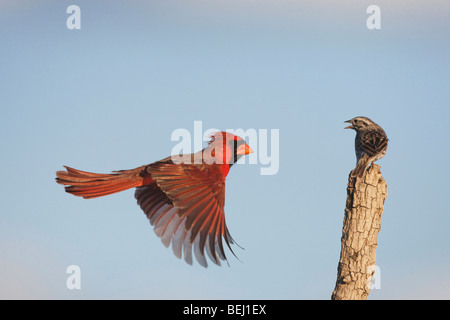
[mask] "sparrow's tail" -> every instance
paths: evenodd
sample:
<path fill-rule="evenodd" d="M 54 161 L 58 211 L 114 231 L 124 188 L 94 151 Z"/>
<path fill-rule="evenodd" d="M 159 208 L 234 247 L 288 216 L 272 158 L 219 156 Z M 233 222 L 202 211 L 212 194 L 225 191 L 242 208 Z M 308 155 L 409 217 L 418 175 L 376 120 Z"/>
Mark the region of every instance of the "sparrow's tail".
<path fill-rule="evenodd" d="M 67 171 L 58 171 L 57 174 L 56 182 L 65 186 L 66 184 L 65 191 L 74 195 L 82 197 L 86 199 L 99 197 L 115 193 L 143 185 L 144 181 L 143 174 L 145 166 L 134 169 L 128 170 L 115 171 L 111 174 L 102 174 L 87 172 L 64 166 Z"/>
<path fill-rule="evenodd" d="M 367 168 L 370 164 L 371 160 L 367 154 L 363 154 L 363 155 L 359 160 L 355 168 L 351 173 L 351 177 L 355 177 L 362 178 L 364 175 Z"/>

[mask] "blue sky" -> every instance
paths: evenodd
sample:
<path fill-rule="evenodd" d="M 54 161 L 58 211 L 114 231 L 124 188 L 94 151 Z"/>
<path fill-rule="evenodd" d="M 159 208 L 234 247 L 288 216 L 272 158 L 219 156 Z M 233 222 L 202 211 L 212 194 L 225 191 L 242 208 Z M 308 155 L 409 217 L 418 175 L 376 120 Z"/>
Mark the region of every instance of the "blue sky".
<path fill-rule="evenodd" d="M 0 298 L 72 299 L 329 299 L 335 284 L 348 174 L 355 164 L 354 133 L 344 129 L 344 121 L 360 114 L 371 118 L 383 127 L 391 140 L 386 157 L 378 162 L 389 187 L 377 249 L 377 263 L 381 272 L 381 288 L 371 292 L 369 299 L 411 299 L 450 298 L 449 170 L 450 70 L 450 4 L 446 1 L 377 1 L 381 9 L 381 30 L 366 29 L 368 1 L 350 1 L 340 5 L 332 1 L 218 1 L 75 1 L 21 1 L 0 1 L 0 146 L 1 194 L 0 229 Z M 230 266 L 204 268 L 185 264 L 163 246 L 138 206 L 131 190 L 103 198 L 86 200 L 70 196 L 54 182 L 55 172 L 64 165 L 95 172 L 132 168 L 167 157 L 176 143 L 170 140 L 171 133 L 178 128 L 192 129 L 198 119 L 205 129 L 280 129 L 280 167 L 277 175 L 260 176 L 260 164 L 235 165 L 228 176 L 225 208 L 227 223 L 232 236 L 245 250 L 234 247 L 240 261 L 229 254 Z M 66 289 L 66 267 L 75 264 L 81 268 L 81 290 Z M 81 7 L 81 30 L 66 29 L 67 7 L 73 3 Z"/>

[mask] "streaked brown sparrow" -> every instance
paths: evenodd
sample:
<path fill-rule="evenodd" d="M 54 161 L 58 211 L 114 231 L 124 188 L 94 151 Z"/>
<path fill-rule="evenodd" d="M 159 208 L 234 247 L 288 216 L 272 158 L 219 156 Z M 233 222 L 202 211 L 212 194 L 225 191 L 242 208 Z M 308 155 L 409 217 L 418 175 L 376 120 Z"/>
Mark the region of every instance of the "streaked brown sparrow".
<path fill-rule="evenodd" d="M 352 129 L 356 131 L 355 148 L 357 163 L 355 168 L 351 173 L 351 177 L 357 177 L 362 178 L 366 170 L 371 163 L 382 158 L 386 153 L 388 142 L 387 136 L 384 130 L 369 118 L 360 116 L 344 122 L 351 124 L 344 129 Z"/>

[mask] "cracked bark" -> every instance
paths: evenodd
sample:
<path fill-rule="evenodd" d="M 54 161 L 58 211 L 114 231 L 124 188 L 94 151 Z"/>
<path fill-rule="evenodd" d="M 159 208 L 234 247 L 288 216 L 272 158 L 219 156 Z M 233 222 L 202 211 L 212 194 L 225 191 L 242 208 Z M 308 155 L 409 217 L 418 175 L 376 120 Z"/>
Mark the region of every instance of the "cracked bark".
<path fill-rule="evenodd" d="M 366 173 L 362 180 L 349 177 L 347 188 L 347 196 L 346 205 L 341 242 L 341 251 L 335 288 L 331 297 L 332 300 L 365 300 L 369 295 L 375 270 L 376 258 L 377 237 L 380 230 L 384 203 L 387 196 L 387 188 L 385 180 L 382 177 L 379 165 L 372 164 Z"/>

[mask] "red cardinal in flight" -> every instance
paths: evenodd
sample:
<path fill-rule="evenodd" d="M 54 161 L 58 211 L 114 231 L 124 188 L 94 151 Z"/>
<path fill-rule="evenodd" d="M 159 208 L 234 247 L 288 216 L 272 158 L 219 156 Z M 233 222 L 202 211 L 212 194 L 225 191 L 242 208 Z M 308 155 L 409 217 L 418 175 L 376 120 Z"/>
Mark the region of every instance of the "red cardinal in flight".
<path fill-rule="evenodd" d="M 156 233 L 167 248 L 171 243 L 174 254 L 179 258 L 183 255 L 186 262 L 192 265 L 192 246 L 196 258 L 200 265 L 207 267 L 205 252 L 215 264 L 220 265 L 220 260 L 226 261 L 222 236 L 232 253 L 231 245 L 233 241 L 225 222 L 224 208 L 225 196 L 225 179 L 232 165 L 241 157 L 253 152 L 243 139 L 230 133 L 224 132 L 218 132 L 213 135 L 207 147 L 196 153 L 182 156 L 168 157 L 159 161 L 130 170 L 115 171 L 111 174 L 101 174 L 82 171 L 65 166 L 67 171 L 57 171 L 56 183 L 67 185 L 64 191 L 86 199 L 99 197 L 123 191 L 132 188 L 136 188 L 135 195 L 138 204 L 147 216 Z"/>

